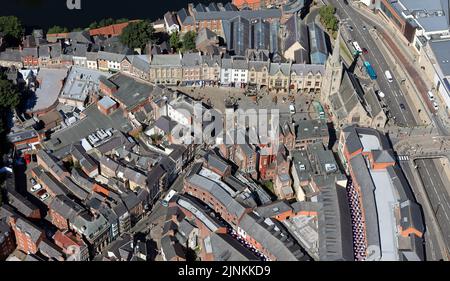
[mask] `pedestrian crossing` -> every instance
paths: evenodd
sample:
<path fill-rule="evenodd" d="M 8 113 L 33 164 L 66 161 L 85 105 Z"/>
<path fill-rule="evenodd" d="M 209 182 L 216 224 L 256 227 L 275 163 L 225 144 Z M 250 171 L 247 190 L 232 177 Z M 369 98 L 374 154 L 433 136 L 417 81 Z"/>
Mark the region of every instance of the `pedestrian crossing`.
<path fill-rule="evenodd" d="M 405 155 L 401 155 L 403 156 L 398 156 L 398 160 L 401 161 L 409 161 L 410 160 L 409 156 Z"/>

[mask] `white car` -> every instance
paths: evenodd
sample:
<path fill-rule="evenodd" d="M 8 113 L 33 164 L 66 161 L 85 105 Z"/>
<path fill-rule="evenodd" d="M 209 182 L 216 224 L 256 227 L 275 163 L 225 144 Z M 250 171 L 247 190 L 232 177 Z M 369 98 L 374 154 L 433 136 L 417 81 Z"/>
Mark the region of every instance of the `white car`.
<path fill-rule="evenodd" d="M 438 111 L 439 110 L 439 106 L 436 102 L 435 100 L 433 103 L 433 105 L 435 110 Z"/>
<path fill-rule="evenodd" d="M 47 193 L 45 193 L 41 195 L 40 198 L 43 202 L 44 201 L 50 197 L 51 196 Z"/>
<path fill-rule="evenodd" d="M 31 193 L 32 191 L 33 193 L 38 191 L 42 189 L 42 186 L 39 184 L 34 185 L 31 189 Z"/>

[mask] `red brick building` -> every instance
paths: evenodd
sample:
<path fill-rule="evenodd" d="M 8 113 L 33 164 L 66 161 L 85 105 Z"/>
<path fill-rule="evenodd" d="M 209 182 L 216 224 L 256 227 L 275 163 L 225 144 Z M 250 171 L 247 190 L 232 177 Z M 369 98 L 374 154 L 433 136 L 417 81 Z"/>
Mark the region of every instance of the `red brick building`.
<path fill-rule="evenodd" d="M 71 232 L 67 231 L 66 232 L 62 232 L 58 230 L 53 237 L 55 244 L 62 249 L 63 252 L 69 257 L 75 256 L 74 260 L 79 261 L 87 261 L 89 258 L 89 254 L 87 246 L 84 241 Z"/>
<path fill-rule="evenodd" d="M 17 249 L 18 249 L 26 253 L 30 253 L 34 254 L 38 252 L 38 247 L 40 243 L 45 237 L 44 231 L 40 229 L 28 221 L 21 218 L 17 218 L 11 217 L 10 220 L 10 224 L 14 232 L 17 245 Z"/>
<path fill-rule="evenodd" d="M 69 228 L 70 222 L 74 220 L 76 216 L 84 210 L 84 208 L 71 200 L 67 197 L 63 195 L 60 195 L 55 197 L 49 205 L 49 214 L 51 218 L 52 224 L 56 226 L 59 230 L 68 230 Z"/>

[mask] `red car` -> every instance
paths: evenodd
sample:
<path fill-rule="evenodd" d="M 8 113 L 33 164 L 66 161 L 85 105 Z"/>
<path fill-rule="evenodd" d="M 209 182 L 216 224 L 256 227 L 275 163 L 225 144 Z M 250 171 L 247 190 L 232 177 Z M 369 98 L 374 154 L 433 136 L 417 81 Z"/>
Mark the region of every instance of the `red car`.
<path fill-rule="evenodd" d="M 31 163 L 32 159 L 31 155 L 29 154 L 25 154 L 24 157 L 26 164 L 27 165 L 29 165 Z"/>
<path fill-rule="evenodd" d="M 367 54 L 368 52 L 368 50 L 366 48 L 362 48 L 363 54 Z"/>

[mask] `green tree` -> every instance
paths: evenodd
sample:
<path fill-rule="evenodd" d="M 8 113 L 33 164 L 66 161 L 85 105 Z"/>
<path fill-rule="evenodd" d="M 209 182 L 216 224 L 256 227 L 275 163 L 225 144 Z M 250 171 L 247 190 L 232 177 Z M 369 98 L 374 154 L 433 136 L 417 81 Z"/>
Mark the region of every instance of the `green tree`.
<path fill-rule="evenodd" d="M 319 11 L 319 13 L 321 20 L 322 24 L 324 25 L 326 29 L 333 32 L 337 31 L 338 27 L 338 20 L 336 16 L 335 17 L 336 8 L 330 5 L 325 5 L 327 6 L 322 6 Z"/>
<path fill-rule="evenodd" d="M 123 18 L 116 20 L 116 24 L 125 23 L 131 21 L 127 18 Z"/>
<path fill-rule="evenodd" d="M 174 49 L 176 51 L 182 47 L 182 43 L 180 39 L 179 33 L 177 32 L 175 32 L 171 34 L 169 40 L 170 47 Z"/>
<path fill-rule="evenodd" d="M 20 101 L 20 96 L 18 91 L 16 87 L 8 80 L 4 79 L 0 79 L 0 109 L 2 112 L 6 109 L 14 109 L 19 105 Z"/>
<path fill-rule="evenodd" d="M 85 29 L 78 27 L 80 28 L 75 28 L 71 31 L 74 32 L 79 32 L 84 30 Z"/>
<path fill-rule="evenodd" d="M 125 45 L 132 49 L 139 48 L 144 48 L 148 42 L 154 43 L 156 41 L 155 32 L 152 24 L 148 21 L 140 21 L 131 23 L 125 28 L 120 36 L 120 41 Z"/>
<path fill-rule="evenodd" d="M 89 29 L 94 29 L 98 28 L 98 24 L 96 21 L 94 22 L 89 25 Z"/>
<path fill-rule="evenodd" d="M 50 34 L 66 33 L 69 32 L 68 28 L 59 26 L 53 26 L 49 28 L 47 33 Z"/>
<path fill-rule="evenodd" d="M 99 29 L 101 27 L 103 27 L 111 25 L 115 23 L 115 20 L 111 18 L 106 18 L 108 19 L 102 19 L 98 24 Z"/>
<path fill-rule="evenodd" d="M 15 46 L 19 44 L 21 40 L 24 33 L 24 30 L 20 21 L 17 17 L 13 16 L 1 16 L 0 19 L 0 32 L 4 33 L 5 38 L 4 38 L 7 45 L 10 46 Z"/>
<path fill-rule="evenodd" d="M 196 42 L 195 44 L 197 34 L 193 31 L 189 31 L 184 34 L 182 42 L 183 44 L 183 50 L 186 51 L 194 50 L 196 47 Z"/>

